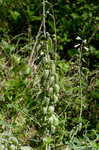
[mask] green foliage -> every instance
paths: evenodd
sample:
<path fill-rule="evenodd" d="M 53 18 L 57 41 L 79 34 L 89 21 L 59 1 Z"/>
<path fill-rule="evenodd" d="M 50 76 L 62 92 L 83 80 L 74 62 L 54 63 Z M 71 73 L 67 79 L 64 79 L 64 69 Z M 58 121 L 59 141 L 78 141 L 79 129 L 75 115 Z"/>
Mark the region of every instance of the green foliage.
<path fill-rule="evenodd" d="M 18 141 L 16 137 L 12 136 L 11 134 L 6 132 L 7 133 L 4 133 L 0 134 L 0 150 L 6 150 L 4 149 L 9 150 L 31 150 L 33 149 L 29 146 L 21 146 L 21 145 Z"/>
<path fill-rule="evenodd" d="M 0 88 L 0 130 L 1 134 L 0 143 L 1 144 L 0 148 L 6 150 L 18 149 L 19 150 L 32 149 L 28 146 L 21 146 L 24 145 L 30 145 L 34 149 L 43 150 L 57 149 L 68 150 L 86 149 L 98 150 L 99 144 L 98 140 L 99 136 L 99 125 L 98 121 L 99 117 L 98 101 L 99 97 L 99 66 L 98 59 L 99 61 L 98 43 L 97 45 L 98 37 L 98 27 L 97 23 L 99 19 L 97 15 L 98 9 L 98 1 L 94 1 L 88 2 L 84 0 L 76 0 L 75 2 L 58 0 L 47 2 L 49 1 L 34 0 L 36 1 L 28 0 L 11 0 L 13 1 L 8 0 L 4 1 L 0 1 L 0 13 L 2 14 L 0 17 Z M 9 134 L 5 135 L 5 131 L 10 131 L 14 134 Z"/>

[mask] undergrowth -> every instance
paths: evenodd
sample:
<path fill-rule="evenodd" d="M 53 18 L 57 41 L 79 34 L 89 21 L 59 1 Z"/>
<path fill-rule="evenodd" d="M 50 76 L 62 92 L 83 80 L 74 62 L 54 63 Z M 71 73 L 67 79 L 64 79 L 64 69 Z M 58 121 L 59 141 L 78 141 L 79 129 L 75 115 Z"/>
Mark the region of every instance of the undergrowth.
<path fill-rule="evenodd" d="M 91 149 L 94 150 L 98 150 L 99 146 L 98 138 L 99 138 L 97 117 L 95 122 L 97 126 L 96 130 L 90 130 L 90 115 L 88 111 L 91 106 L 90 105 L 91 93 L 94 97 L 95 88 L 99 86 L 98 82 L 94 87 L 93 82 L 96 83 L 93 78 L 92 74 L 86 66 L 86 57 L 88 54 L 87 41 L 77 37 L 77 44 L 75 44 L 76 54 L 67 63 L 65 60 L 61 60 L 57 52 L 57 36 L 56 31 L 55 18 L 53 9 L 48 1 L 43 0 L 42 4 L 43 10 L 43 18 L 39 30 L 35 39 L 32 38 L 31 33 L 28 33 L 28 38 L 26 44 L 20 47 L 17 40 L 17 44 L 13 44 L 13 41 L 18 37 L 14 37 L 14 39 L 2 39 L 0 46 L 1 50 L 0 55 L 0 109 L 0 145 L 1 143 L 0 150 L 26 150 L 30 149 L 47 150 L 87 150 Z M 46 18 L 50 15 L 53 21 L 54 32 L 53 35 L 47 32 L 46 25 Z M 96 69 L 96 80 L 98 80 L 99 73 Z M 19 40 L 26 37 L 22 35 L 18 35 Z M 48 11 L 50 6 L 52 8 L 51 12 L 53 12 L 52 14 Z M 91 81 L 89 84 L 89 79 L 91 76 Z M 93 84 L 93 92 L 91 89 Z"/>

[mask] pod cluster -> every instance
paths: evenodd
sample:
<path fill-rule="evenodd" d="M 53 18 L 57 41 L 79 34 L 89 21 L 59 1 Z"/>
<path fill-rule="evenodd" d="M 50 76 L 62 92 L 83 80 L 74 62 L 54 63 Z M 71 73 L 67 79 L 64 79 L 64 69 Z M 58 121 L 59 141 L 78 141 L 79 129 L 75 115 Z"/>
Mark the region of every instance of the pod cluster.
<path fill-rule="evenodd" d="M 44 120 L 47 124 L 48 126 L 49 124 L 49 128 L 51 131 L 53 133 L 58 125 L 59 122 L 57 114 L 55 112 L 55 107 L 59 99 L 58 100 L 60 88 L 59 84 L 59 80 L 58 75 L 56 69 L 56 67 L 55 60 L 51 60 L 50 56 L 48 55 L 44 57 L 44 63 L 45 67 L 44 67 L 45 69 L 43 70 L 42 83 L 43 98 L 42 102 L 43 104 L 43 108 Z"/>

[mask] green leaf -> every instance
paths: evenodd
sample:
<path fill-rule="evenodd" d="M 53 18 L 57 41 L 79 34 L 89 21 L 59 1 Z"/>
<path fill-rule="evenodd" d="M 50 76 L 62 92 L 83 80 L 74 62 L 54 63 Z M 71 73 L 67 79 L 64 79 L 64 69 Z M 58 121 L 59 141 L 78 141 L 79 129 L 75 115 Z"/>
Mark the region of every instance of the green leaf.
<path fill-rule="evenodd" d="M 10 12 L 12 19 L 16 21 L 20 16 L 20 13 L 18 11 L 14 11 L 10 10 Z"/>
<path fill-rule="evenodd" d="M 31 19 L 31 21 L 41 21 L 42 17 L 40 16 L 32 16 Z"/>

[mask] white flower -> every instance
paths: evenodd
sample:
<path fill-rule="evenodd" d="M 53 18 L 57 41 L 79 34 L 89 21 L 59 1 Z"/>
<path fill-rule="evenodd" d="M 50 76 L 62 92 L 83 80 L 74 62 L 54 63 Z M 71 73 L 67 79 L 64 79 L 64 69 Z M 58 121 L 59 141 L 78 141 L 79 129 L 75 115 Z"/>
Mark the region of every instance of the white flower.
<path fill-rule="evenodd" d="M 74 46 L 76 48 L 80 46 L 80 44 L 78 44 Z"/>
<path fill-rule="evenodd" d="M 41 52 L 41 55 L 44 55 L 44 52 Z"/>
<path fill-rule="evenodd" d="M 76 40 L 80 40 L 82 39 L 78 36 L 77 35 Z"/>
<path fill-rule="evenodd" d="M 87 51 L 88 51 L 88 48 L 86 47 L 83 48 Z"/>
<path fill-rule="evenodd" d="M 82 43 L 85 43 L 86 45 L 87 41 L 86 39 L 82 41 L 84 42 Z"/>

